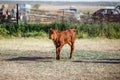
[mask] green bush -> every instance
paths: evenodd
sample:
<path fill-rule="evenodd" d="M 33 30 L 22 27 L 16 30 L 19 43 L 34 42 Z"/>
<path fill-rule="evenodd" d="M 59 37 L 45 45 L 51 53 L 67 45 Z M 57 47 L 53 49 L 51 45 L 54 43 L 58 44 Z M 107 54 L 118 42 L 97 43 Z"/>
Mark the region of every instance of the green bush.
<path fill-rule="evenodd" d="M 8 33 L 6 29 L 4 28 L 0 28 L 0 35 L 3 36 L 7 36 L 7 32 Z"/>
<path fill-rule="evenodd" d="M 28 23 L 21 24 L 9 24 L 11 23 L 0 24 L 0 35 L 4 37 L 6 36 L 17 37 L 48 37 L 50 28 L 55 29 L 61 31 L 68 29 L 75 28 L 77 32 L 77 38 L 92 38 L 97 37 L 112 38 L 120 39 L 120 23 L 111 23 L 95 24 L 88 24 L 72 23 L 67 21 L 63 22 L 65 23 L 57 22 L 50 24 L 26 24 Z"/>

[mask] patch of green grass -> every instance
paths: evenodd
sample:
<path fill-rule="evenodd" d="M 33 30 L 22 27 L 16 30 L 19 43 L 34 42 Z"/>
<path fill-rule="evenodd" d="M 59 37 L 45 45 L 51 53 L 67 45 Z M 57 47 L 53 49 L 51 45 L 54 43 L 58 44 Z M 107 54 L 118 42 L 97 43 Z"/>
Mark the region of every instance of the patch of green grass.
<path fill-rule="evenodd" d="M 0 56 L 26 56 L 26 55 L 31 55 L 29 54 L 30 52 L 29 51 L 17 51 L 17 50 L 0 50 Z M 31 52 L 32 52 L 32 51 Z"/>
<path fill-rule="evenodd" d="M 102 59 L 120 59 L 120 54 L 119 53 L 115 53 L 107 52 L 97 51 L 83 50 L 77 50 L 75 51 L 73 56 L 75 60 L 95 60 L 99 59 L 97 60 Z M 49 51 L 44 51 L 44 52 L 32 50 L 23 51 L 19 50 L 2 50 L 4 51 L 0 51 L 0 56 L 33 56 L 31 55 L 35 56 L 33 55 L 39 55 L 39 56 L 40 58 L 41 56 L 40 57 L 41 54 L 45 54 L 47 58 L 48 54 L 50 57 L 50 55 L 54 55 L 53 57 L 55 57 L 55 54 L 56 54 L 54 49 L 54 52 L 53 50 Z M 68 49 L 64 49 L 63 51 L 62 49 L 60 56 L 61 54 L 61 59 L 64 61 L 69 60 L 70 52 Z"/>
<path fill-rule="evenodd" d="M 75 59 L 79 60 L 83 60 L 81 59 L 85 60 L 83 59 L 88 60 L 101 59 L 120 59 L 120 54 L 118 53 L 102 52 L 98 51 L 91 51 L 87 50 L 89 51 L 85 50 L 79 50 L 75 51 L 75 55 L 74 53 Z"/>

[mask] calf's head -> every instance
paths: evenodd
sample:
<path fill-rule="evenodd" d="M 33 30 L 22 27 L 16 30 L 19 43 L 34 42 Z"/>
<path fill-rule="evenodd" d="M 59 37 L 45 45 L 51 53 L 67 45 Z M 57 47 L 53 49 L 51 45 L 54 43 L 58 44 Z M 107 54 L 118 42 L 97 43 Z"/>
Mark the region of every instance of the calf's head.
<path fill-rule="evenodd" d="M 50 29 L 49 38 L 53 40 L 56 40 L 57 38 L 57 30 Z"/>

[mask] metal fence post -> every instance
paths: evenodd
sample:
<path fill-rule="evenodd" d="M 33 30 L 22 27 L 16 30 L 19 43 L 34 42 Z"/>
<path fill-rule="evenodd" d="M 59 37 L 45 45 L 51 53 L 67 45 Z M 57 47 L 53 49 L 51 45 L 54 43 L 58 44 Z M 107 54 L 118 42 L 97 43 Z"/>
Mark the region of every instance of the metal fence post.
<path fill-rule="evenodd" d="M 16 4 L 17 8 L 17 12 L 16 15 L 17 13 L 16 18 L 17 24 L 18 24 L 19 12 L 18 8 L 18 4 Z"/>

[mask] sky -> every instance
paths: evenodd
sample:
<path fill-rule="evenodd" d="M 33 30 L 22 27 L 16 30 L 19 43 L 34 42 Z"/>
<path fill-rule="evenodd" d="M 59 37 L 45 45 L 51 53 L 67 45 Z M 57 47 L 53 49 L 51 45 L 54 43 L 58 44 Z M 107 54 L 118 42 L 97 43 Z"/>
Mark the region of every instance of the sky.
<path fill-rule="evenodd" d="M 89 2 L 87 1 L 120 1 L 120 0 L 48 0 L 48 1 L 85 1 Z M 47 1 L 45 0 L 42 1 Z"/>
<path fill-rule="evenodd" d="M 37 1 L 71 1 L 69 2 L 75 1 L 79 1 L 90 2 L 95 1 L 93 2 L 98 1 L 116 1 L 114 2 L 119 1 L 120 3 L 120 0 L 34 0 Z M 17 0 L 0 0 L 1 1 L 19 1 Z M 35 1 L 33 0 L 18 0 L 21 1 Z"/>

